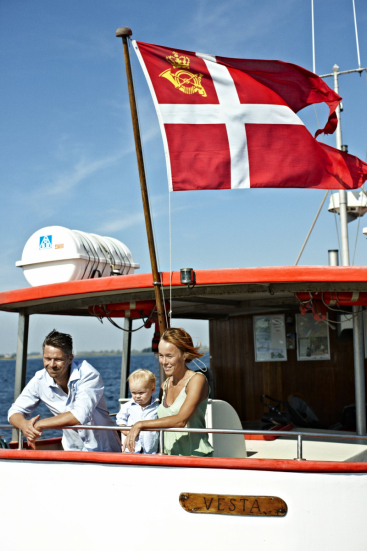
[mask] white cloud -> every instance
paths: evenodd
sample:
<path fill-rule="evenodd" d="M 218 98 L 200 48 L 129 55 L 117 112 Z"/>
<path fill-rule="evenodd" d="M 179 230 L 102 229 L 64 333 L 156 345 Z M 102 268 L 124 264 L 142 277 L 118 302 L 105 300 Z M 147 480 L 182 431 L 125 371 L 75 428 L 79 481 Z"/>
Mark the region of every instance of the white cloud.
<path fill-rule="evenodd" d="M 274 29 L 287 24 L 287 15 L 292 12 L 296 0 L 289 0 L 282 2 L 278 9 L 274 9 L 274 0 L 268 0 L 232 0 L 216 5 L 209 0 L 199 0 L 195 11 L 186 25 L 181 27 L 181 32 L 175 29 L 175 35 L 189 40 L 195 47 L 196 51 L 200 51 L 214 55 L 236 55 L 236 57 L 247 57 L 240 53 L 240 46 L 243 52 L 244 45 L 249 45 L 252 49 L 254 44 L 263 39 L 264 35 Z"/>
<path fill-rule="evenodd" d="M 97 231 L 101 234 L 107 234 L 114 233 L 118 231 L 126 229 L 134 226 L 139 225 L 144 223 L 144 217 L 143 210 L 140 212 L 132 213 L 123 217 L 122 218 L 121 213 L 119 218 L 114 220 L 110 220 L 97 228 Z"/>
<path fill-rule="evenodd" d="M 115 155 L 109 156 L 96 160 L 91 161 L 82 157 L 70 171 L 59 176 L 50 183 L 42 192 L 44 196 L 53 196 L 61 194 L 65 195 L 65 192 L 70 191 L 89 176 L 116 163 L 124 154 L 120 153 Z"/>

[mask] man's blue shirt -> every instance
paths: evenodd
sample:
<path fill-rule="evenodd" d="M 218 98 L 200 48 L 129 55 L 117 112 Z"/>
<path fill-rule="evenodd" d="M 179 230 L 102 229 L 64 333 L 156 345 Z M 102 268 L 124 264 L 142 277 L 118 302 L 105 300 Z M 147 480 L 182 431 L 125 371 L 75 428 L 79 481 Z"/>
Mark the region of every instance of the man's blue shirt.
<path fill-rule="evenodd" d="M 82 425 L 91 425 L 114 426 L 108 412 L 104 396 L 104 384 L 101 376 L 96 369 L 85 361 L 72 361 L 68 384 L 69 394 L 65 393 L 59 385 L 50 376 L 45 369 L 38 371 L 24 389 L 8 412 L 8 419 L 15 413 L 20 413 L 27 417 L 31 416 L 41 401 L 45 404 L 52 413 L 56 415 L 70 411 Z M 98 431 L 78 429 L 64 429 L 62 442 L 64 450 L 89 451 L 121 452 L 121 445 L 117 433 L 113 431 Z"/>

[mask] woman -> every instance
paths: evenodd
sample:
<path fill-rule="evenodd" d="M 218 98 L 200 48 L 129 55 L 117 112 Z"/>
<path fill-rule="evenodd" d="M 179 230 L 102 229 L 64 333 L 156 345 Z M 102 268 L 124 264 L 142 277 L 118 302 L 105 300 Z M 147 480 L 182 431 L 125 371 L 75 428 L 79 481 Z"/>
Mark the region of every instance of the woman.
<path fill-rule="evenodd" d="M 198 352 L 199 346 L 195 347 L 190 335 L 182 329 L 170 328 L 163 333 L 159 345 L 159 361 L 163 368 L 167 377 L 166 381 L 162 384 L 161 395 L 161 403 L 158 409 L 158 420 L 138 421 L 130 431 L 124 445 L 133 453 L 135 441 L 141 430 L 150 429 L 161 429 L 174 427 L 205 428 L 205 415 L 209 394 L 209 387 L 206 377 L 201 373 L 194 372 L 187 368 L 187 364 L 203 355 Z M 179 433 L 165 432 L 164 437 L 164 453 L 171 455 L 202 456 L 211 456 L 213 451 L 206 433 Z"/>

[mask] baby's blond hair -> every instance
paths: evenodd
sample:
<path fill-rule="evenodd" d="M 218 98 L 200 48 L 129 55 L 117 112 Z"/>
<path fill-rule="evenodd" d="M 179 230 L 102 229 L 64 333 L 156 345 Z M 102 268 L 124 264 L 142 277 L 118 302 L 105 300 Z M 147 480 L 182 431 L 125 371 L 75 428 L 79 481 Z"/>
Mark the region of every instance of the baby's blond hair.
<path fill-rule="evenodd" d="M 156 380 L 155 376 L 151 371 L 144 369 L 139 369 L 135 371 L 128 377 L 128 381 L 134 381 L 143 380 L 147 382 L 150 386 L 152 388 L 156 386 Z"/>

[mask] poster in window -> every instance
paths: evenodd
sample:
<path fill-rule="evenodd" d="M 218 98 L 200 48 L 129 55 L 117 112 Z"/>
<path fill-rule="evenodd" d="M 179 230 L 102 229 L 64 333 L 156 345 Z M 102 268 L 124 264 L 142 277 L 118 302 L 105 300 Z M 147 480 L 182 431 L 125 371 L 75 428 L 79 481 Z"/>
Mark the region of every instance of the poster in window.
<path fill-rule="evenodd" d="M 255 361 L 258 362 L 281 361 L 287 361 L 286 333 L 285 328 L 285 316 L 281 314 L 279 315 L 272 315 L 254 316 L 254 331 L 255 353 Z"/>
<path fill-rule="evenodd" d="M 329 328 L 326 322 L 321 320 L 317 322 L 314 318 L 312 312 L 304 315 L 300 314 L 296 314 L 297 342 L 297 358 L 299 361 L 318 360 L 330 360 Z"/>

